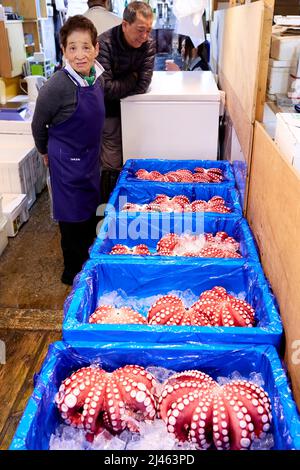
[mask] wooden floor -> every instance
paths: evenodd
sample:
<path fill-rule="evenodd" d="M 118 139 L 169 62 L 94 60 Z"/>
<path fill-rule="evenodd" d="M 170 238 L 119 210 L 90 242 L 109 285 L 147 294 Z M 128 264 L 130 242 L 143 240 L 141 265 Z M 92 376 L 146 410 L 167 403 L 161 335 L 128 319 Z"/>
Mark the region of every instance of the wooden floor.
<path fill-rule="evenodd" d="M 49 217 L 49 203 L 47 193 L 43 192 L 30 211 L 31 218 L 21 229 L 16 238 L 10 239 L 9 244 L 0 259 L 0 340 L 5 344 L 5 358 L 1 355 L 0 360 L 6 364 L 0 365 L 0 450 L 8 448 L 33 388 L 35 374 L 39 372 L 50 343 L 61 339 L 61 334 L 63 311 L 63 302 L 71 289 L 59 282 L 62 268 L 59 235 L 57 226 Z"/>

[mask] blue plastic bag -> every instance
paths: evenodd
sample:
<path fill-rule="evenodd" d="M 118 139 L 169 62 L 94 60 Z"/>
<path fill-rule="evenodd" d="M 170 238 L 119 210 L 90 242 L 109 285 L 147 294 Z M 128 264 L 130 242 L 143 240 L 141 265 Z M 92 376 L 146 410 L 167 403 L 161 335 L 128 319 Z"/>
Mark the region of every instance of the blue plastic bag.
<path fill-rule="evenodd" d="M 242 219 L 211 217 L 203 217 L 203 213 L 199 213 L 183 215 L 177 214 L 160 214 L 142 213 L 137 217 L 129 213 L 125 213 L 115 217 L 111 216 L 106 217 L 99 233 L 95 241 L 90 250 L 90 257 L 102 260 L 117 258 L 120 263 L 129 258 L 134 264 L 137 259 L 142 259 L 146 264 L 154 256 L 128 255 L 108 255 L 115 244 L 121 244 L 133 247 L 139 244 L 145 244 L 153 255 L 156 251 L 156 246 L 158 241 L 167 233 L 178 233 L 176 234 L 189 233 L 199 235 L 203 234 L 203 232 L 216 234 L 219 231 L 224 231 L 230 236 L 236 239 L 240 244 L 240 253 L 243 257 L 239 259 L 229 258 L 225 260 L 229 263 L 240 263 L 246 260 L 249 261 L 259 262 L 258 255 L 254 239 L 246 220 Z M 181 256 L 162 256 L 155 254 L 155 260 L 160 258 L 178 263 L 191 263 L 195 259 L 199 260 L 202 258 L 193 258 Z M 217 258 L 209 258 L 216 260 Z"/>
<path fill-rule="evenodd" d="M 198 200 L 203 200 L 207 201 L 216 196 L 222 197 L 225 201 L 225 205 L 230 208 L 231 212 L 223 214 L 212 212 L 205 212 L 205 216 L 218 217 L 242 217 L 242 209 L 240 205 L 238 192 L 234 188 L 227 185 L 213 185 L 213 187 L 208 184 L 196 185 L 165 183 L 163 190 L 158 190 L 157 186 L 145 180 L 143 185 L 128 182 L 124 185 L 118 184 L 115 188 L 111 195 L 105 210 L 105 215 L 122 211 L 123 206 L 127 202 L 139 204 L 148 204 L 154 200 L 157 195 L 162 194 L 172 197 L 179 195 L 187 196 L 191 202 Z"/>
<path fill-rule="evenodd" d="M 135 343 L 75 343 L 69 344 L 58 342 L 51 345 L 35 388 L 22 417 L 10 447 L 11 450 L 45 450 L 49 448 L 50 438 L 61 421 L 58 411 L 54 402 L 54 398 L 62 381 L 74 371 L 92 363 L 99 363 L 106 371 L 111 371 L 128 364 L 136 364 L 144 367 L 156 366 L 178 371 L 190 369 L 197 369 L 209 374 L 214 380 L 221 376 L 229 376 L 234 372 L 238 371 L 244 379 L 251 379 L 252 374 L 259 372 L 264 380 L 264 389 L 268 392 L 272 405 L 274 448 L 278 450 L 300 449 L 300 425 L 299 416 L 277 353 L 273 346 L 242 347 L 238 345 L 204 345 L 200 344 L 180 345 L 166 345 Z"/>
<path fill-rule="evenodd" d="M 99 263 L 95 260 L 87 262 L 72 291 L 66 300 L 64 307 L 63 338 L 68 341 L 105 341 L 152 342 L 172 344 L 187 341 L 191 342 L 269 344 L 279 346 L 282 333 L 281 321 L 272 295 L 259 265 L 247 263 L 234 267 L 223 260 L 212 263 L 205 259 L 191 265 L 177 265 L 160 262 L 149 262 L 146 268 L 145 264 L 125 262 L 121 264 L 115 262 Z M 196 301 L 201 293 L 216 286 L 222 286 L 230 293 L 246 300 L 255 310 L 255 324 L 254 328 L 242 327 L 216 327 L 116 324 L 89 324 L 88 319 L 98 306 L 107 303 L 100 299 L 109 293 L 116 293 L 114 306 L 118 307 L 129 306 L 146 317 L 150 307 L 158 297 L 172 292 L 181 297 L 191 298 Z"/>
<path fill-rule="evenodd" d="M 134 182 L 141 185 L 145 183 L 145 180 L 140 179 L 135 176 L 136 171 L 140 169 L 144 169 L 148 171 L 157 171 L 164 174 L 170 171 L 175 171 L 181 169 L 186 169 L 194 172 L 195 167 L 202 167 L 206 169 L 215 168 L 221 169 L 223 173 L 224 179 L 221 183 L 192 183 L 196 185 L 204 185 L 215 186 L 226 185 L 235 186 L 235 180 L 232 168 L 231 163 L 227 161 L 207 160 L 178 160 L 156 159 L 128 159 L 125 163 L 119 177 L 118 184 L 123 184 L 131 182 Z M 170 183 L 158 182 L 150 182 L 162 191 L 166 184 L 174 185 L 175 188 L 178 184 L 191 185 L 191 183 Z"/>

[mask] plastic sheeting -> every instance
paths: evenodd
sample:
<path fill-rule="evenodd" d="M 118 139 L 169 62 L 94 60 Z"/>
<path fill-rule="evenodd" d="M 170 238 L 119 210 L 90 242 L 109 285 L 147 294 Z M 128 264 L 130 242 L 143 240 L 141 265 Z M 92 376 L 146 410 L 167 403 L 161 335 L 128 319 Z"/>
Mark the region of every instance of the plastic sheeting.
<path fill-rule="evenodd" d="M 204 260 L 189 266 L 152 262 L 147 265 L 126 263 L 122 264 L 112 262 L 99 264 L 94 261 L 87 262 L 64 306 L 63 339 L 70 341 L 104 341 L 108 338 L 112 341 L 172 343 L 188 341 L 197 342 L 268 344 L 269 343 L 279 346 L 282 333 L 281 321 L 272 295 L 259 265 L 246 264 L 234 267 L 223 260 L 212 263 Z M 188 290 L 197 297 L 204 291 L 218 285 L 223 287 L 232 294 L 243 298 L 252 305 L 256 312 L 255 319 L 255 327 L 215 327 L 181 326 L 116 324 L 89 324 L 88 319 L 98 305 L 105 303 L 100 299 L 106 293 L 116 293 L 116 307 L 130 306 L 146 317 L 154 296 L 161 296 L 176 291 L 177 295 Z"/>
<path fill-rule="evenodd" d="M 245 194 L 246 183 L 247 173 L 247 165 L 245 162 L 241 161 L 234 161 L 232 165 L 233 165 L 233 171 L 235 176 L 236 182 L 236 186 L 238 190 L 242 207 L 244 206 Z"/>
<path fill-rule="evenodd" d="M 172 197 L 179 195 L 183 195 L 188 197 L 190 202 L 197 200 L 203 200 L 207 201 L 216 196 L 220 196 L 225 200 L 225 205 L 231 209 L 231 213 L 225 214 L 221 214 L 213 212 L 205 212 L 205 216 L 220 217 L 242 217 L 242 209 L 239 200 L 239 196 L 236 189 L 222 184 L 218 186 L 214 183 L 212 188 L 209 184 L 193 185 L 165 183 L 163 190 L 158 190 L 152 182 L 144 181 L 143 185 L 127 182 L 126 186 L 118 184 L 112 193 L 106 207 L 105 214 L 121 211 L 126 202 L 141 204 L 147 204 L 153 201 L 157 195 L 162 194 Z"/>
<path fill-rule="evenodd" d="M 170 171 L 175 171 L 179 169 L 186 169 L 192 171 L 197 167 L 202 167 L 206 169 L 213 168 L 220 168 L 222 171 L 225 179 L 220 183 L 193 183 L 198 186 L 203 185 L 218 186 L 226 184 L 231 186 L 235 186 L 235 180 L 232 168 L 231 163 L 227 161 L 205 160 L 178 160 L 156 159 L 128 159 L 125 163 L 119 177 L 119 183 L 136 182 L 139 184 L 144 184 L 146 180 L 138 179 L 135 175 L 136 171 L 140 169 L 144 169 L 148 171 L 158 171 L 162 173 L 166 173 Z M 191 183 L 167 183 L 155 181 L 151 184 L 155 184 L 157 188 L 164 188 L 166 184 L 175 185 L 175 188 L 178 184 L 191 185 Z"/>
<path fill-rule="evenodd" d="M 111 371 L 127 364 L 137 364 L 144 367 L 155 366 L 181 371 L 188 369 L 197 369 L 207 373 L 215 379 L 220 376 L 228 376 L 237 370 L 246 379 L 251 379 L 251 374 L 259 372 L 263 376 L 265 390 L 269 393 L 272 404 L 273 425 L 271 430 L 273 434 L 275 443 L 274 450 L 300 449 L 300 425 L 299 416 L 288 385 L 287 380 L 277 353 L 273 346 L 259 346 L 243 348 L 237 345 L 172 345 L 117 343 L 74 343 L 70 346 L 58 341 L 49 347 L 49 351 L 38 379 L 33 393 L 29 401 L 10 447 L 11 450 L 48 450 L 50 437 L 60 422 L 60 417 L 54 402 L 54 397 L 62 381 L 74 371 L 91 363 L 98 363 L 106 370 Z"/>
<path fill-rule="evenodd" d="M 139 244 L 146 244 L 151 253 L 155 253 L 157 243 L 164 234 L 171 233 L 175 233 L 180 234 L 188 232 L 194 234 L 210 233 L 214 234 L 219 231 L 225 231 L 228 235 L 233 237 L 240 243 L 240 247 L 239 251 L 242 257 L 250 261 L 260 262 L 254 240 L 247 222 L 243 219 L 203 217 L 203 213 L 188 214 L 184 215 L 176 214 L 157 214 L 145 213 L 141 213 L 137 218 L 128 213 L 115 217 L 108 216 L 104 221 L 98 236 L 90 250 L 90 258 L 99 258 L 98 262 L 114 258 L 121 262 L 125 261 L 129 257 L 134 264 L 137 259 L 142 259 L 146 264 L 154 255 L 145 256 L 137 255 L 108 255 L 114 245 L 119 244 L 123 244 L 129 247 L 133 247 Z M 191 263 L 195 258 L 179 256 L 165 256 L 155 255 L 155 259 L 173 260 L 176 265 L 179 263 Z M 239 264 L 246 260 L 228 258 L 225 262 Z M 219 258 L 209 258 L 216 260 Z M 197 258 L 198 261 L 203 258 Z"/>

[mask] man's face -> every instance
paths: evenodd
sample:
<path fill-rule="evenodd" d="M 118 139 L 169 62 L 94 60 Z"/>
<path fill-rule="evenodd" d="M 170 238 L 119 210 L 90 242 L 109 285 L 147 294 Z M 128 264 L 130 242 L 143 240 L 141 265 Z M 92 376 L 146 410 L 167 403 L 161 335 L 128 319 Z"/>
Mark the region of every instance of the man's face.
<path fill-rule="evenodd" d="M 148 18 L 143 17 L 141 14 L 137 13 L 136 20 L 131 24 L 124 20 L 122 23 L 122 27 L 126 42 L 133 48 L 137 48 L 141 47 L 143 43 L 147 41 L 152 29 L 152 24 L 153 20 L 152 17 Z"/>

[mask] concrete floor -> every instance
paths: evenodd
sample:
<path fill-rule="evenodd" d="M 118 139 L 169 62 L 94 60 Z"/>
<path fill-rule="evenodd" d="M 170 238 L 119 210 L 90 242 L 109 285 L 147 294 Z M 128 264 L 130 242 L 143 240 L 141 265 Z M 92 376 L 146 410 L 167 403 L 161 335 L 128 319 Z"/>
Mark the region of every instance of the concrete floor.
<path fill-rule="evenodd" d="M 61 333 L 64 301 L 71 288 L 61 283 L 60 278 L 63 266 L 58 226 L 50 219 L 49 201 L 47 189 L 39 197 L 30 211 L 30 219 L 20 230 L 17 236 L 9 239 L 9 244 L 0 258 L 0 340 L 4 341 L 6 352 L 6 363 L 0 366 L 0 449 L 7 449 L 32 391 L 34 374 L 38 372 L 51 342 L 61 339 Z"/>

